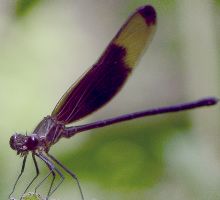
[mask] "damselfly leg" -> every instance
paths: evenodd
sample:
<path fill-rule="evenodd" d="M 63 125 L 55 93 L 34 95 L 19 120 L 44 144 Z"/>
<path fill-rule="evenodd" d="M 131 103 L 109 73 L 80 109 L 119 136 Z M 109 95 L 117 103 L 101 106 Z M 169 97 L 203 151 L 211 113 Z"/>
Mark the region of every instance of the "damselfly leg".
<path fill-rule="evenodd" d="M 29 188 L 33 183 L 39 175 L 39 169 L 35 156 L 36 155 L 32 153 L 32 158 L 34 162 L 35 170 L 36 168 L 36 174 L 29 184 L 28 185 L 23 193 L 22 197 L 25 193 L 26 193 Z"/>
<path fill-rule="evenodd" d="M 48 153 L 47 152 L 48 157 L 49 157 L 58 165 L 72 177 L 77 183 L 80 193 L 82 200 L 84 200 L 83 192 L 82 191 L 79 181 L 77 177 L 73 172 L 68 169 L 59 161 L 54 157 Z"/>
<path fill-rule="evenodd" d="M 11 199 L 11 197 L 15 190 L 17 184 L 24 171 L 27 158 L 27 155 L 26 155 L 23 160 L 22 167 L 19 175 L 15 182 L 11 193 L 10 193 L 8 198 Z"/>
<path fill-rule="evenodd" d="M 46 177 L 36 186 L 35 191 L 36 193 L 36 191 L 48 177 L 52 174 L 53 178 L 52 179 L 48 193 L 46 199 L 48 200 L 51 195 L 57 190 L 62 183 L 65 178 L 64 176 L 56 167 L 47 157 L 42 154 L 36 154 L 40 159 L 44 161 L 50 170 L 50 171 Z M 59 174 L 59 175 L 61 178 L 60 182 L 56 185 L 54 189 L 52 190 L 54 183 L 54 181 L 56 177 L 56 173 Z"/>

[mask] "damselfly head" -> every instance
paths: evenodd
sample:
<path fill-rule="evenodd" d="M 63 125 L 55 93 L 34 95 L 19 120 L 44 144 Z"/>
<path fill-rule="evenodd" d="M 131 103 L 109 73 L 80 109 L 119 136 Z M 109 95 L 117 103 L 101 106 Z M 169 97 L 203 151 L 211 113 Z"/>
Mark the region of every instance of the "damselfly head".
<path fill-rule="evenodd" d="M 38 145 L 39 141 L 37 136 L 33 135 L 28 136 L 26 135 L 15 133 L 15 134 L 11 136 L 10 141 L 10 146 L 13 150 L 17 151 L 17 155 L 18 154 L 24 155 L 30 151 L 36 150 L 36 149 Z"/>

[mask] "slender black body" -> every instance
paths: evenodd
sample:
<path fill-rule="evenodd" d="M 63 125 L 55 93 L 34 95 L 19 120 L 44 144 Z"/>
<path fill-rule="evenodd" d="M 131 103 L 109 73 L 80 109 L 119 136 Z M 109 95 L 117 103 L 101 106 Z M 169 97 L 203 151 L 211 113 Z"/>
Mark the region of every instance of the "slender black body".
<path fill-rule="evenodd" d="M 16 134 L 12 136 L 10 140 L 10 144 L 11 148 L 24 155 L 29 152 L 38 153 L 44 152 L 48 153 L 51 146 L 58 142 L 62 138 L 69 138 L 73 136 L 77 133 L 97 128 L 99 128 L 113 124 L 134 119 L 139 118 L 146 116 L 151 116 L 161 114 L 177 112 L 207 106 L 211 106 L 217 104 L 219 100 L 214 97 L 206 98 L 191 102 L 180 104 L 164 107 L 155 108 L 128 114 L 116 117 L 95 122 L 89 124 L 81 125 L 77 126 L 67 127 L 62 123 L 56 121 L 53 117 L 49 116 L 46 117 L 40 122 L 31 135 L 27 136 L 20 134 Z"/>
<path fill-rule="evenodd" d="M 164 107 L 146 110 L 134 113 L 132 113 L 109 119 L 107 119 L 84 125 L 68 127 L 66 125 L 76 121 L 90 114 L 100 108 L 112 99 L 115 95 L 122 87 L 128 78 L 144 51 L 151 41 L 155 31 L 156 23 L 156 10 L 151 6 L 147 5 L 140 8 L 128 19 L 110 43 L 99 60 L 74 84 L 70 88 L 63 96 L 56 106 L 51 115 L 47 116 L 41 121 L 30 135 L 14 134 L 10 139 L 10 147 L 24 158 L 20 173 L 9 196 L 10 199 L 25 168 L 26 160 L 29 153 L 31 152 L 36 171 L 36 174 L 25 189 L 24 194 L 39 175 L 39 170 L 36 159 L 36 156 L 44 162 L 50 170 L 48 174 L 35 188 L 35 192 L 48 177 L 52 175 L 52 181 L 47 196 L 47 200 L 64 180 L 64 174 L 55 166 L 59 166 L 77 182 L 80 192 L 82 200 L 84 200 L 84 198 L 78 179 L 74 173 L 69 170 L 53 156 L 49 154 L 50 147 L 56 143 L 62 138 L 69 138 L 80 132 L 96 128 L 107 126 L 116 123 L 146 116 L 156 115 L 166 113 L 182 111 L 207 106 L 211 106 L 216 104 L 219 100 L 213 97 L 205 98 L 197 101 Z M 62 180 L 55 186 L 53 184 L 57 173 Z"/>

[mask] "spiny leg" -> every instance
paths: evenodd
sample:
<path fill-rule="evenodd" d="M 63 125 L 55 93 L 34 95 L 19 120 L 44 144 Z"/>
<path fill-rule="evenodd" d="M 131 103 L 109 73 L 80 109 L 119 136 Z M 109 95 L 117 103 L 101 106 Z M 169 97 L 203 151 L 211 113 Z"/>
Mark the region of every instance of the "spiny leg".
<path fill-rule="evenodd" d="M 53 177 L 55 176 L 55 171 L 54 173 L 53 169 L 48 168 L 50 169 L 50 171 L 44 179 L 36 186 L 34 190 L 35 190 L 35 194 L 37 191 L 37 190 L 43 183 L 52 173 Z M 54 180 L 52 180 L 51 185 L 53 181 Z M 47 166 L 49 167 L 48 164 Z M 47 164 L 47 163 L 46 162 L 46 164 Z"/>
<path fill-rule="evenodd" d="M 56 173 L 55 173 L 53 168 L 47 163 L 45 162 L 50 171 L 47 176 L 42 180 L 44 181 L 40 181 L 42 182 L 38 185 L 39 186 L 35 188 L 35 194 L 37 189 L 50 175 L 51 173 L 52 175 L 52 179 L 48 192 L 47 196 L 49 196 L 51 192 L 52 187 L 54 183 L 56 177 Z"/>
<path fill-rule="evenodd" d="M 52 164 L 53 166 L 55 171 L 60 175 L 61 179 L 61 180 L 53 190 L 51 192 L 52 187 L 52 183 L 50 189 L 48 193 L 48 196 L 51 196 L 57 189 L 62 183 L 65 177 L 63 175 L 55 166 L 47 157 L 41 154 L 41 156 L 42 156 L 48 161 L 47 165 L 48 165 L 49 169 L 50 167 L 52 171 L 53 169 L 52 170 L 51 166 Z M 48 164 L 49 162 L 51 165 Z M 54 171 L 53 173 L 55 174 Z"/>
<path fill-rule="evenodd" d="M 49 158 L 50 158 L 56 163 L 65 171 L 72 176 L 72 178 L 76 180 L 78 187 L 80 191 L 80 193 L 82 200 L 84 200 L 84 198 L 82 190 L 78 179 L 76 175 L 68 169 L 59 161 L 54 157 L 48 153 L 47 154 Z"/>
<path fill-rule="evenodd" d="M 54 177 L 50 186 L 50 188 L 46 199 L 48 199 L 57 189 L 62 183 L 65 177 L 63 175 L 55 166 L 47 157 L 42 154 L 38 154 L 37 156 L 45 162 L 51 171 L 50 172 L 39 185 L 42 184 L 43 181 L 47 179 L 48 176 L 52 173 Z M 55 174 L 54 170 L 60 175 L 61 179 L 61 180 L 53 190 L 52 189 L 53 183 L 55 178 Z"/>
<path fill-rule="evenodd" d="M 11 193 L 10 193 L 8 198 L 10 199 L 12 194 L 14 193 L 16 186 L 18 182 L 24 171 L 27 158 L 27 155 L 26 155 L 23 160 L 21 171 L 18 177 L 15 182 Z"/>
<path fill-rule="evenodd" d="M 36 174 L 32 180 L 26 188 L 24 192 L 22 193 L 25 194 L 28 189 L 32 184 L 36 178 L 37 178 L 39 174 L 39 170 L 38 166 L 34 153 L 32 153 L 32 158 L 34 162 L 34 165 L 36 170 Z"/>

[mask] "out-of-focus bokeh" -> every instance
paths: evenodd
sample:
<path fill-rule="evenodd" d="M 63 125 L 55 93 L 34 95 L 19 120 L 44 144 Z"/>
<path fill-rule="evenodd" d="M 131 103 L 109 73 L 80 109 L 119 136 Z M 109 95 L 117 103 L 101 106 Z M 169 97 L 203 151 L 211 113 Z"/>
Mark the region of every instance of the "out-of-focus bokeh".
<path fill-rule="evenodd" d="M 20 170 L 22 161 L 10 148 L 8 142 L 11 135 L 15 132 L 30 133 L 44 116 L 50 114 L 61 96 L 74 81 L 89 67 L 95 62 L 109 42 L 130 14 L 138 7 L 145 4 L 152 4 L 158 12 L 158 29 L 150 47 L 142 59 L 138 67 L 121 92 L 108 105 L 79 123 L 86 123 L 98 120 L 148 108 L 168 105 L 197 99 L 201 97 L 214 95 L 219 97 L 220 71 L 219 65 L 220 39 L 220 2 L 216 0 L 176 0 L 110 0 L 106 1 L 94 0 L 60 0 L 0 0 L 0 132 L 0 199 L 6 199 Z M 198 200 L 220 200 L 220 124 L 220 108 L 216 107 L 140 119 L 100 129 L 82 133 L 68 140 L 63 139 L 50 150 L 53 155 L 78 175 L 86 200 L 117 200 L 121 199 L 132 200 L 136 199 L 141 200 Z M 52 198 L 63 200 L 80 199 L 80 194 L 76 184 L 66 175 L 66 180 Z M 35 174 L 34 167 L 30 156 L 24 176 L 19 183 L 15 193 L 18 197 Z M 39 160 L 41 174 L 30 191 L 41 181 L 48 171 L 46 166 Z M 48 189 L 50 180 L 39 188 L 39 194 L 45 194 Z"/>

